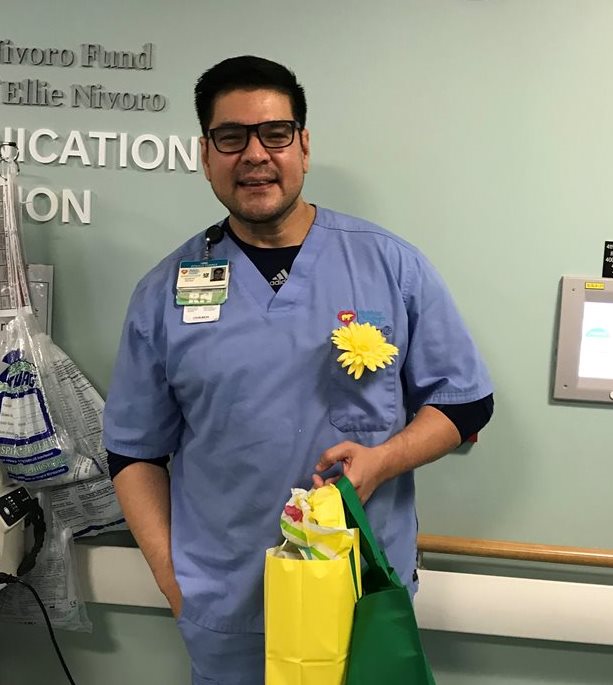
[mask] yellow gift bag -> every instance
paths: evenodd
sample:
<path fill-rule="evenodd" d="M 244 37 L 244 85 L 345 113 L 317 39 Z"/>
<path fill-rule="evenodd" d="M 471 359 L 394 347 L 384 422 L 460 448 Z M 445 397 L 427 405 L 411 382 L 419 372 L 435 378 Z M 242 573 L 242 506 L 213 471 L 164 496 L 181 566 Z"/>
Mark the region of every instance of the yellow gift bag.
<path fill-rule="evenodd" d="M 361 593 L 359 531 L 347 530 L 340 493 L 333 484 L 308 492 L 295 488 L 281 516 L 281 528 L 286 540 L 283 545 L 267 550 L 265 564 L 265 607 L 266 685 L 343 685 L 355 604 Z"/>

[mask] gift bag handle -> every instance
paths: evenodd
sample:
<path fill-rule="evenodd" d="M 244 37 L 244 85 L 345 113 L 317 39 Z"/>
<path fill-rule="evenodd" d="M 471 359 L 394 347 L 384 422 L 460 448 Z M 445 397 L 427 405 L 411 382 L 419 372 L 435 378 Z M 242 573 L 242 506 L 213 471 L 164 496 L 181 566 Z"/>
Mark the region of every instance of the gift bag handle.
<path fill-rule="evenodd" d="M 378 546 L 364 510 L 357 494 L 352 484 L 346 476 L 341 476 L 336 485 L 341 494 L 345 507 L 348 527 L 358 528 L 360 532 L 360 550 L 368 565 L 369 573 L 373 574 L 378 580 L 378 584 L 385 586 L 392 585 L 398 587 L 404 587 L 396 573 L 389 563 L 383 551 Z"/>

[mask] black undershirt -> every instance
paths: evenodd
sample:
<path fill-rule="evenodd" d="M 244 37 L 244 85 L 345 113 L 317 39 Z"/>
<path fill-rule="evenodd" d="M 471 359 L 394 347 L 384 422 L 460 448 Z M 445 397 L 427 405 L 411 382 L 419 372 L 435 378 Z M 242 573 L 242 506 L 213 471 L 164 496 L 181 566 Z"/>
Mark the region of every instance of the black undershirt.
<path fill-rule="evenodd" d="M 271 286 L 276 293 L 287 279 L 291 270 L 293 263 L 300 250 L 301 245 L 275 248 L 257 247 L 244 242 L 232 231 L 226 218 L 223 227 L 226 233 L 244 252 Z M 474 402 L 453 405 L 443 404 L 433 404 L 433 406 L 447 416 L 457 429 L 463 442 L 483 428 L 489 420 L 493 412 L 494 403 L 492 394 Z M 111 480 L 125 467 L 137 461 L 144 461 L 165 468 L 169 461 L 169 455 L 151 459 L 142 459 L 123 456 L 109 451 L 107 456 Z"/>
<path fill-rule="evenodd" d="M 276 292 L 280 289 L 288 277 L 294 261 L 300 250 L 301 245 L 274 248 L 254 246 L 244 242 L 232 231 L 227 220 L 224 223 L 224 228 L 229 237 L 238 245 Z"/>

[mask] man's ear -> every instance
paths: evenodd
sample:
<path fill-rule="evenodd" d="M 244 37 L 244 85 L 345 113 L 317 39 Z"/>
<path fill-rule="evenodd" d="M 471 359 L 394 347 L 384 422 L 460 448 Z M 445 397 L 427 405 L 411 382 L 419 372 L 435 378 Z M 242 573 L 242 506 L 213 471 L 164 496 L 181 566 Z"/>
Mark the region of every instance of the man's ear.
<path fill-rule="evenodd" d="M 206 178 L 210 181 L 209 152 L 209 139 L 204 136 L 199 137 L 200 148 L 200 152 L 201 160 L 203 168 Z"/>
<path fill-rule="evenodd" d="M 306 129 L 304 129 L 299 132 L 300 138 L 300 142 L 303 158 L 303 173 L 308 173 L 310 162 L 310 144 L 309 131 Z"/>

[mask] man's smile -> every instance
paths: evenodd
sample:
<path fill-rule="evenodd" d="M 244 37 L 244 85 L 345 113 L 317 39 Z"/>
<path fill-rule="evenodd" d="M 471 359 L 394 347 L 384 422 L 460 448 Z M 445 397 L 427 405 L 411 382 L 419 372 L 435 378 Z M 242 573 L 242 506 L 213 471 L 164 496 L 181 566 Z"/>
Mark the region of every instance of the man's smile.
<path fill-rule="evenodd" d="M 277 177 L 252 177 L 240 178 L 237 182 L 238 185 L 243 186 L 255 187 L 259 186 L 270 185 L 277 182 Z"/>

